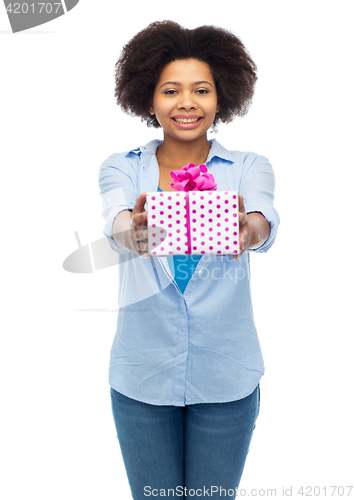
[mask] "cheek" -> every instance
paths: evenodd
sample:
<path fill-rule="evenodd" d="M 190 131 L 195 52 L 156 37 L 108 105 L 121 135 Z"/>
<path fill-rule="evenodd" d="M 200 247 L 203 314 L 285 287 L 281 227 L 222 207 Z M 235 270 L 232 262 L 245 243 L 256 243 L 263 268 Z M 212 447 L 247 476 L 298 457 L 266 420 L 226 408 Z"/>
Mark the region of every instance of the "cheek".
<path fill-rule="evenodd" d="M 214 121 L 217 111 L 218 110 L 214 107 L 211 107 L 209 110 L 208 117 L 209 115 L 209 120 Z"/>
<path fill-rule="evenodd" d="M 218 107 L 217 100 L 214 100 L 210 102 L 208 106 L 208 110 L 209 114 L 214 114 L 218 111 Z"/>
<path fill-rule="evenodd" d="M 156 116 L 160 116 L 163 119 L 165 117 L 167 113 L 166 106 L 164 106 L 160 103 L 157 103 L 157 104 L 155 108 L 154 107 Z"/>

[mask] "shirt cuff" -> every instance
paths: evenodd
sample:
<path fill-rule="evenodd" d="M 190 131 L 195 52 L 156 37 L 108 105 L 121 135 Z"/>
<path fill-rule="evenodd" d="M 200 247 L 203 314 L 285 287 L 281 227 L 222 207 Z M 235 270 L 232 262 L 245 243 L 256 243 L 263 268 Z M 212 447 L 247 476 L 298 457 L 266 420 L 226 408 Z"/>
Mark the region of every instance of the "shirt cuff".
<path fill-rule="evenodd" d="M 263 204 L 252 203 L 248 203 L 246 207 L 246 213 L 259 212 L 263 215 L 270 225 L 270 233 L 268 238 L 260 247 L 253 249 L 249 249 L 249 251 L 263 253 L 267 252 L 273 244 L 275 240 L 278 228 L 280 221 L 279 216 L 276 210 L 273 206 L 266 206 Z"/>
<path fill-rule="evenodd" d="M 123 210 L 127 210 L 132 211 L 132 209 L 130 209 L 125 205 L 120 204 L 111 208 L 106 222 L 103 230 L 103 234 L 107 237 L 110 245 L 113 250 L 119 253 L 127 253 L 127 251 L 122 249 L 116 242 L 113 237 L 113 226 L 115 217 Z"/>

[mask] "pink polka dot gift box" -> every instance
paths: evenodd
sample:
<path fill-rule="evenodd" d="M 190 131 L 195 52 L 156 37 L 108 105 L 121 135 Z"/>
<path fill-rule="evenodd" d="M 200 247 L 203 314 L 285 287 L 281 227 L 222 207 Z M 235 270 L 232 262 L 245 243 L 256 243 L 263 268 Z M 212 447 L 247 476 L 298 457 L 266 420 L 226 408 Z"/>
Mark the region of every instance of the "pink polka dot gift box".
<path fill-rule="evenodd" d="M 204 164 L 197 167 L 192 163 L 179 170 L 172 172 L 171 177 L 178 182 L 170 185 L 177 191 L 148 192 L 146 197 L 148 220 L 148 254 L 159 256 L 168 256 L 186 254 L 195 254 L 199 255 L 208 254 L 222 255 L 239 253 L 239 226 L 238 195 L 237 191 L 217 191 L 213 176 L 207 173 L 207 168 Z"/>

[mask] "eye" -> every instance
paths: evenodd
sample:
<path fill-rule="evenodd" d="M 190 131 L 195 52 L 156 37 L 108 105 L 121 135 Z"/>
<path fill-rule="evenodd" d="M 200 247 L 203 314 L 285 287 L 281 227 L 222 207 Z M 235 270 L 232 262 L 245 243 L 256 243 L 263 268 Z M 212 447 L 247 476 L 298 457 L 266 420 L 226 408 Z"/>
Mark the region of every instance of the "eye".
<path fill-rule="evenodd" d="M 171 89 L 169 90 L 164 91 L 164 94 L 170 95 L 174 95 L 176 92 L 175 90 Z"/>
<path fill-rule="evenodd" d="M 197 93 L 204 94 L 210 93 L 209 92 L 209 90 L 205 89 L 199 89 L 198 88 Z"/>

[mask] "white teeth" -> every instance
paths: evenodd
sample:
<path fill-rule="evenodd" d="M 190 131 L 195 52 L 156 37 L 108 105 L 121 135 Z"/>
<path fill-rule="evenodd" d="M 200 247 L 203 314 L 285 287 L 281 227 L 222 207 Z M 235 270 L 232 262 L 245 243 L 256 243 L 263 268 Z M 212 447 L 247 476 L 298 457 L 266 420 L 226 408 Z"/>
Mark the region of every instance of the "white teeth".
<path fill-rule="evenodd" d="M 175 118 L 173 119 L 178 123 L 184 124 L 195 123 L 199 120 L 199 118 L 191 119 Z"/>

